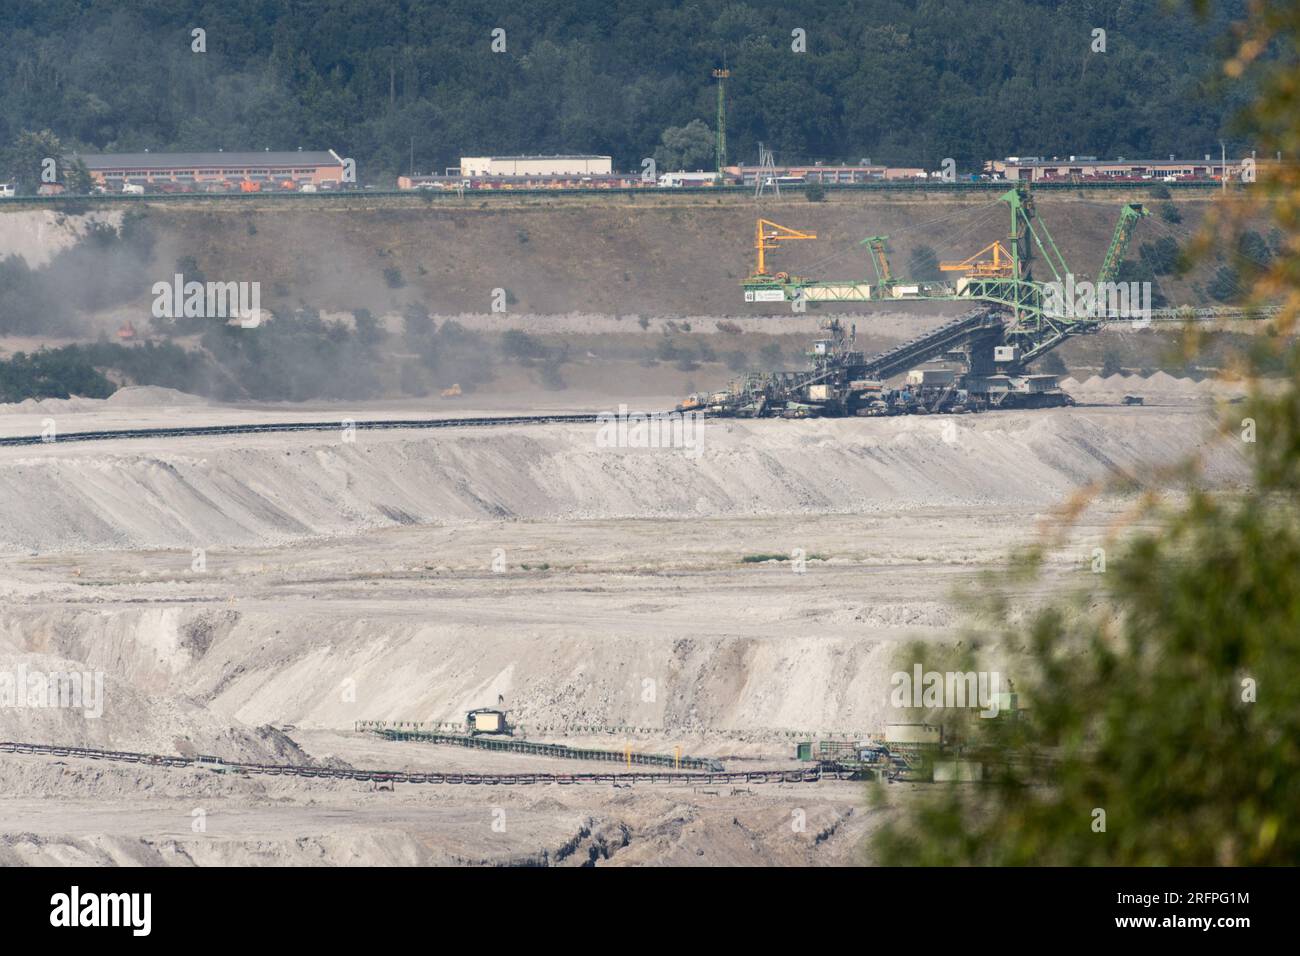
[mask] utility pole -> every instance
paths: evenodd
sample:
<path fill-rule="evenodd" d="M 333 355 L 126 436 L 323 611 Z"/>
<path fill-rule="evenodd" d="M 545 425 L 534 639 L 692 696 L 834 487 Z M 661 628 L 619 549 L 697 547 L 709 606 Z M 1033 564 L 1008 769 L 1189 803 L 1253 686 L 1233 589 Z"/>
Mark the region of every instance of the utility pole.
<path fill-rule="evenodd" d="M 716 120 L 717 126 L 715 156 L 718 177 L 721 181 L 726 163 L 726 125 L 725 102 L 725 83 L 730 74 L 730 70 L 724 67 L 712 70 L 712 76 L 717 79 L 717 115 Z"/>
<path fill-rule="evenodd" d="M 1220 139 L 1221 153 L 1221 178 L 1222 192 L 1226 194 L 1227 179 L 1226 158 L 1226 147 L 1224 141 Z"/>

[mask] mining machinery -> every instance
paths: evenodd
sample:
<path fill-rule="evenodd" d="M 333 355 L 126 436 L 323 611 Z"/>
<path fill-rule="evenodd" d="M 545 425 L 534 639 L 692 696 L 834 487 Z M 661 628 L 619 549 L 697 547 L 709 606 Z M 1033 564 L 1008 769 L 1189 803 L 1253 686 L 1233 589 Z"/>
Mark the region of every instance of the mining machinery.
<path fill-rule="evenodd" d="M 1002 371 L 1016 364 L 1013 351 L 1000 343 L 1005 330 L 1004 316 L 998 308 L 984 306 L 945 323 L 909 341 L 870 357 L 855 347 L 856 328 L 833 318 L 822 323 L 825 336 L 814 341 L 808 353 L 810 368 L 796 372 L 751 373 L 719 391 L 691 395 L 678 407 L 678 411 L 697 410 L 713 416 L 794 418 L 976 412 L 997 408 L 1051 407 L 1073 403 L 1059 387 L 1056 376 Z M 936 359 L 964 366 L 964 372 L 916 367 Z M 905 382 L 891 386 L 887 381 L 907 371 Z"/>
<path fill-rule="evenodd" d="M 918 282 L 896 278 L 889 266 L 884 236 L 870 236 L 859 243 L 868 247 L 875 279 L 816 280 L 768 270 L 766 254 L 786 240 L 816 239 L 815 235 L 760 219 L 757 230 L 755 269 L 742 284 L 747 302 L 800 301 L 805 303 L 898 300 L 973 301 L 979 307 L 892 349 L 867 359 L 854 345 L 857 330 L 833 320 L 823 326 L 828 335 L 812 343 L 809 369 L 798 372 L 753 373 L 723 390 L 691 396 L 680 408 L 704 408 L 719 415 L 799 417 L 977 411 L 996 408 L 1047 407 L 1072 403 L 1053 375 L 1031 373 L 1028 365 L 1072 336 L 1097 332 L 1105 316 L 1058 315 L 1046 306 L 1046 281 L 1064 282 L 1071 273 L 1046 225 L 1037 214 L 1029 190 L 1020 185 L 998 198 L 1009 207 L 1010 228 L 1005 241 L 994 241 L 964 261 L 941 263 L 941 271 L 961 273 L 954 281 Z M 1140 202 L 1124 206 L 1096 281 L 1113 281 L 1139 219 L 1147 214 Z M 1053 279 L 1040 282 L 1031 275 L 1030 262 L 1035 248 Z M 960 370 L 918 369 L 925 362 L 956 364 Z M 902 386 L 888 386 L 885 381 L 909 370 L 913 372 Z"/>

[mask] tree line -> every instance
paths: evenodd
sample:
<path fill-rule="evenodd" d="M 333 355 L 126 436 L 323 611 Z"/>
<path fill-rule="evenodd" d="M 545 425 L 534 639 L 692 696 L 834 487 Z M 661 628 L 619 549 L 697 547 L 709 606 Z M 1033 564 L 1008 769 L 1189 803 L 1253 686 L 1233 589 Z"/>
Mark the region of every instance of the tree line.
<path fill-rule="evenodd" d="M 779 162 L 862 160 L 933 167 L 952 156 L 963 171 L 977 171 L 982 160 L 1009 154 L 1198 155 L 1225 136 L 1242 151 L 1225 119 L 1250 98 L 1244 83 L 1226 81 L 1211 66 L 1242 0 L 1217 4 L 1205 17 L 1152 0 L 785 0 L 781 4 L 651 0 L 521 0 L 500 6 L 461 0 L 379 0 L 364 4 L 278 0 L 175 0 L 124 5 L 111 0 L 48 0 L 7 10 L 0 51 L 0 177 L 25 180 L 55 136 L 66 154 L 99 151 L 333 148 L 357 160 L 363 180 L 381 183 L 409 170 L 440 171 L 466 154 L 610 153 L 620 169 L 639 169 L 646 156 L 672 166 L 711 168 L 717 125 L 714 68 L 729 68 L 726 128 L 729 158 L 755 162 L 760 141 L 775 150 Z"/>

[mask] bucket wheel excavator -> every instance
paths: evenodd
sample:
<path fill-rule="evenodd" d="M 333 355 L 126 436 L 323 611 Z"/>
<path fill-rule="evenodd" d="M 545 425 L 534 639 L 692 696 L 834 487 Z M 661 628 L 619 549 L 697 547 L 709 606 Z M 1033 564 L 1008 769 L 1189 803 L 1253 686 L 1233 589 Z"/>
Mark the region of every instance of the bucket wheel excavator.
<path fill-rule="evenodd" d="M 760 218 L 756 231 L 757 267 L 742 284 L 747 302 L 825 302 L 903 300 L 972 301 L 976 309 L 870 359 L 854 346 L 856 331 L 834 320 L 822 325 L 828 336 L 813 342 L 808 371 L 754 373 L 722 390 L 690 396 L 679 408 L 701 408 L 718 415 L 800 417 L 972 411 L 1016 407 L 1047 407 L 1072 403 L 1053 375 L 1031 373 L 1027 366 L 1069 338 L 1098 331 L 1104 317 L 1063 314 L 1049 302 L 1050 283 L 1073 283 L 1074 277 L 1024 185 L 998 197 L 1008 207 L 1010 226 L 1005 241 L 996 240 L 965 260 L 940 263 L 942 272 L 960 273 L 953 282 L 916 282 L 897 278 L 889 266 L 884 236 L 871 236 L 859 243 L 868 247 L 875 279 L 813 280 L 768 270 L 767 254 L 784 242 L 813 239 L 817 236 Z M 1125 204 L 1095 282 L 1114 282 L 1138 221 L 1147 214 L 1141 203 Z M 1052 278 L 1041 281 L 1031 273 L 1034 259 L 1040 258 Z M 925 362 L 952 362 L 964 370 L 918 369 Z M 902 385 L 888 386 L 885 381 L 904 372 L 910 373 Z"/>

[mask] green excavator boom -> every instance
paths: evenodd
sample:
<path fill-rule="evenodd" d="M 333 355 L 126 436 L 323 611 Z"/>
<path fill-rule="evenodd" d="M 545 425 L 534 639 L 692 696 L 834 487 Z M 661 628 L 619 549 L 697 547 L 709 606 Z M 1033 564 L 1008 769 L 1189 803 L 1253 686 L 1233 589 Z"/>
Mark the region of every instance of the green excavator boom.
<path fill-rule="evenodd" d="M 887 236 L 871 236 L 860 241 L 859 245 L 867 245 L 871 253 L 871 261 L 877 277 L 878 290 L 882 292 L 895 282 L 887 258 L 885 243 L 888 238 Z"/>
<path fill-rule="evenodd" d="M 1114 281 L 1129 246 L 1135 226 L 1139 219 L 1149 214 L 1142 203 L 1128 203 L 1122 209 L 1110 245 L 1096 278 L 1097 283 Z"/>

